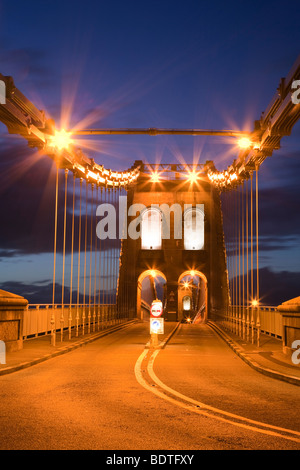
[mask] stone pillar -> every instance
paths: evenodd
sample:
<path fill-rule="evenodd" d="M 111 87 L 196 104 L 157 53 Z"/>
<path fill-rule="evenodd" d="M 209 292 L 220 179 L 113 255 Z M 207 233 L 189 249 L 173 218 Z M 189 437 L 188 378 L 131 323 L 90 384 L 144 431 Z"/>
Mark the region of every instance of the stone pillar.
<path fill-rule="evenodd" d="M 296 340 L 300 340 L 300 296 L 283 303 L 276 308 L 281 313 L 282 317 L 282 324 L 283 332 L 282 330 L 283 350 L 284 354 L 290 354 L 292 351 L 292 343 Z"/>
<path fill-rule="evenodd" d="M 15 351 L 23 348 L 23 324 L 24 312 L 29 302 L 23 297 L 1 290 L 0 291 L 0 340 L 4 341 L 7 352 Z"/>

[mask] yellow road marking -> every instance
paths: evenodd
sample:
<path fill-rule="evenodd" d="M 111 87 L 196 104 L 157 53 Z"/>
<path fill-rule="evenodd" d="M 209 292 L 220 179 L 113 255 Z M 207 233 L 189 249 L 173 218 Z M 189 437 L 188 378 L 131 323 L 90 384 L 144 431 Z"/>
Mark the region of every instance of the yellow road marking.
<path fill-rule="evenodd" d="M 179 406 L 192 412 L 249 430 L 278 438 L 278 437 L 300 443 L 299 432 L 263 423 L 224 411 L 210 406 L 186 396 L 169 387 L 159 380 L 154 372 L 153 367 L 154 361 L 161 350 L 155 350 L 149 359 L 147 370 L 151 378 L 157 386 L 176 397 L 177 399 L 169 396 L 156 388 L 149 385 L 143 376 L 142 369 L 142 363 L 146 357 L 149 351 L 144 351 L 138 359 L 135 365 L 135 375 L 137 380 L 143 387 L 157 396 L 177 406 Z M 179 399 L 183 400 L 191 404 L 185 404 L 178 400 Z M 195 409 L 194 406 L 198 406 L 206 409 Z M 223 416 L 217 416 L 209 412 L 214 412 Z M 237 419 L 243 422 L 237 422 L 232 419 Z M 268 429 L 263 429 L 256 426 L 267 428 Z M 283 432 L 291 435 L 284 435 Z"/>

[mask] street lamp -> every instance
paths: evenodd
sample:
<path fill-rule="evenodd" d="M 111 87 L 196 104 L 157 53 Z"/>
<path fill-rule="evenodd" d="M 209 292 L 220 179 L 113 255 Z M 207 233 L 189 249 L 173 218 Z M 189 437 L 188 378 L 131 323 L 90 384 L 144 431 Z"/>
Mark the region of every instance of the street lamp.
<path fill-rule="evenodd" d="M 54 136 L 50 137 L 49 145 L 58 149 L 59 150 L 68 149 L 72 142 L 71 136 L 71 132 L 67 132 L 63 129 L 59 131 L 57 130 L 56 129 Z"/>
<path fill-rule="evenodd" d="M 238 140 L 238 144 L 241 149 L 247 149 L 251 147 L 252 146 L 252 142 L 249 138 L 245 137 L 242 138 Z"/>
<path fill-rule="evenodd" d="M 158 183 L 160 181 L 160 177 L 158 173 L 157 172 L 153 172 L 155 173 L 152 173 L 151 178 L 151 182 L 156 183 Z"/>

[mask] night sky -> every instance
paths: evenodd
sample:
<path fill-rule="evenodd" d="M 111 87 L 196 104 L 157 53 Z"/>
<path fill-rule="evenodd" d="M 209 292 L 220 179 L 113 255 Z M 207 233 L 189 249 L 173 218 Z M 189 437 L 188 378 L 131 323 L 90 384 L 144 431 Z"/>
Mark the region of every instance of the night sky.
<path fill-rule="evenodd" d="M 253 130 L 253 121 L 259 119 L 275 92 L 281 78 L 286 76 L 300 52 L 300 1 L 247 2 L 233 1 L 112 1 L 0 1 L 0 73 L 12 76 L 18 88 L 60 126 L 87 128 L 149 127 Z M 31 302 L 51 302 L 51 289 L 53 261 L 54 180 L 55 174 L 51 159 L 37 154 L 21 137 L 8 135 L 6 127 L 0 122 L 0 195 L 1 199 L 0 258 L 0 288 L 25 296 Z M 300 220 L 299 216 L 300 126 L 298 121 L 291 135 L 282 139 L 282 148 L 264 162 L 259 172 L 260 192 L 260 247 L 261 289 L 266 304 L 274 305 L 300 295 Z M 237 155 L 233 140 L 209 137 L 149 136 L 105 136 L 79 143 L 88 155 L 107 168 L 124 171 L 137 160 L 152 162 L 200 162 L 213 159 L 218 170 L 224 170 Z"/>

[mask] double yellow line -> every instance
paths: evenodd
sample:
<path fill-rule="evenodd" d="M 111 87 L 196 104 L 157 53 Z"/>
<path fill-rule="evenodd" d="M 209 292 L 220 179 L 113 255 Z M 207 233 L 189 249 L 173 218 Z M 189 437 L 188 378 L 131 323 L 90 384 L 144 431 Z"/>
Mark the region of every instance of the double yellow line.
<path fill-rule="evenodd" d="M 180 393 L 163 383 L 156 375 L 153 368 L 154 362 L 161 349 L 156 350 L 144 350 L 138 359 L 135 365 L 135 375 L 138 382 L 147 390 L 172 404 L 180 407 L 197 414 L 218 420 L 219 421 L 273 437 L 286 439 L 295 442 L 300 443 L 300 432 L 295 431 L 288 429 L 275 426 L 257 421 L 215 408 Z"/>

